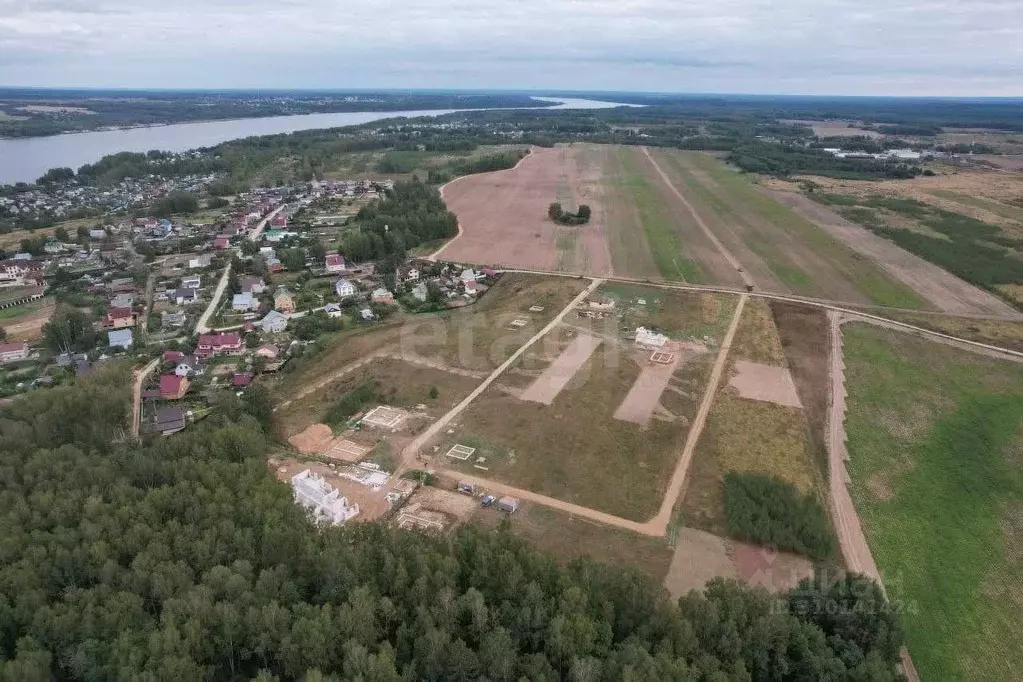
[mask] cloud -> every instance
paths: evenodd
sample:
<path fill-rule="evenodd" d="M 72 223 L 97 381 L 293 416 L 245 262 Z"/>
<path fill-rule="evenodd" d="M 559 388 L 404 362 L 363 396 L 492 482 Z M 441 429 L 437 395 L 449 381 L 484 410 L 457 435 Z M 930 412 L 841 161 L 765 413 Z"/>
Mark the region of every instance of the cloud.
<path fill-rule="evenodd" d="M 6 52 L 0 84 L 149 87 L 451 87 L 833 93 L 845 94 L 1023 94 L 1023 7 L 1018 0 L 718 0 L 699 3 L 670 0 L 518 0 L 509 3 L 472 0 L 174 0 L 0 0 L 0 51 Z"/>

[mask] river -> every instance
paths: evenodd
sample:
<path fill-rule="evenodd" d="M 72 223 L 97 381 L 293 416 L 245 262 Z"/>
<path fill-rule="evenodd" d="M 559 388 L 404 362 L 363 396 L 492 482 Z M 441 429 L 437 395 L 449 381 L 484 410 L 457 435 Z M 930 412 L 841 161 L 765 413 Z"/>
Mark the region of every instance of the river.
<path fill-rule="evenodd" d="M 402 117 L 437 116 L 463 110 L 419 110 L 415 111 L 360 112 L 296 115 L 199 122 L 64 134 L 44 137 L 0 139 L 0 185 L 34 181 L 50 168 L 69 167 L 76 169 L 85 164 L 96 162 L 104 156 L 124 151 L 143 152 L 155 149 L 174 152 L 216 145 L 228 141 L 247 137 L 363 124 L 387 118 Z M 633 106 L 593 100 L 538 97 L 534 99 L 559 103 L 547 109 L 592 109 Z"/>

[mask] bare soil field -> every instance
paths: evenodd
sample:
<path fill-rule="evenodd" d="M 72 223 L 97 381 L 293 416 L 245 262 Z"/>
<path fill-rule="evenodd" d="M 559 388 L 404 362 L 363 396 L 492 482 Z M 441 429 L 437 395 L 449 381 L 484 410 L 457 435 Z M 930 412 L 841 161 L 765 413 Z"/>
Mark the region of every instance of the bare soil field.
<path fill-rule="evenodd" d="M 270 458 L 267 465 L 280 481 L 289 485 L 291 477 L 307 469 L 324 476 L 331 485 L 340 490 L 341 494 L 348 498 L 349 502 L 358 504 L 361 512 L 352 521 L 370 521 L 378 518 L 385 514 L 390 507 L 385 496 L 398 481 L 392 476 L 387 485 L 376 491 L 369 487 L 343 477 L 339 476 L 337 467 L 314 461 L 306 461 L 290 458 L 282 459 Z"/>
<path fill-rule="evenodd" d="M 973 158 L 984 161 L 1005 171 L 1016 172 L 1023 170 L 1023 155 L 1018 154 L 1016 155 L 977 155 Z"/>
<path fill-rule="evenodd" d="M 439 253 L 448 260 L 531 269 L 556 270 L 561 264 L 567 271 L 598 275 L 611 273 L 611 257 L 604 234 L 604 210 L 599 188 L 600 162 L 582 146 L 563 146 L 554 148 L 536 148 L 513 169 L 458 178 L 444 187 L 443 196 L 449 207 L 459 218 L 460 234 Z M 589 224 L 568 228 L 558 226 L 548 218 L 548 206 L 560 198 L 574 203 L 590 205 L 592 212 Z"/>
<path fill-rule="evenodd" d="M 918 293 L 938 309 L 945 312 L 965 314 L 972 313 L 1014 314 L 1012 307 L 989 293 L 964 281 L 936 265 L 904 250 L 895 244 L 844 218 L 830 208 L 797 193 L 774 191 L 771 195 L 840 240 L 851 249 L 876 263 Z"/>
<path fill-rule="evenodd" d="M 798 124 L 810 126 L 817 137 L 853 137 L 860 136 L 878 139 L 884 136 L 877 131 L 867 130 L 857 127 L 861 123 L 857 121 L 837 120 L 823 121 L 811 120 L 780 120 L 781 123 Z"/>
<path fill-rule="evenodd" d="M 566 385 L 602 342 L 602 339 L 583 333 L 577 336 L 569 345 L 534 382 L 531 386 L 522 393 L 519 399 L 550 405 Z"/>
<path fill-rule="evenodd" d="M 875 303 L 900 307 L 919 307 L 922 300 L 908 288 L 869 260 L 854 252 L 828 233 L 763 192 L 746 177 L 707 154 L 657 148 L 650 153 L 730 254 L 739 262 L 759 290 L 806 295 L 853 303 Z"/>
<path fill-rule="evenodd" d="M 787 367 L 767 365 L 741 360 L 734 362 L 735 373 L 729 381 L 729 386 L 736 389 L 740 398 L 767 402 L 788 407 L 802 408 L 791 374 Z"/>
<path fill-rule="evenodd" d="M 721 577 L 741 580 L 752 586 L 765 588 L 771 591 L 781 591 L 791 589 L 803 578 L 813 576 L 813 563 L 802 557 L 788 553 L 782 553 L 743 543 L 692 528 L 680 528 L 674 553 L 664 584 L 672 599 L 677 599 L 692 590 L 702 590 L 706 582 L 715 577 Z"/>
<path fill-rule="evenodd" d="M 41 306 L 17 316 L 3 319 L 0 326 L 6 333 L 8 342 L 34 341 L 42 337 L 42 328 L 51 318 L 56 308 L 51 299 L 43 299 Z"/>

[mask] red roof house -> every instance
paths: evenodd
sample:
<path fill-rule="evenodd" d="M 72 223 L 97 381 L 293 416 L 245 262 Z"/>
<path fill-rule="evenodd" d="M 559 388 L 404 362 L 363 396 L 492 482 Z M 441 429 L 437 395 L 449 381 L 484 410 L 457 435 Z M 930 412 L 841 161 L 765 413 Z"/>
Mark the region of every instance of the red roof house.
<path fill-rule="evenodd" d="M 271 226 L 277 228 L 281 228 L 286 227 L 288 223 L 286 217 L 282 214 L 277 214 L 271 221 Z"/>
<path fill-rule="evenodd" d="M 221 250 L 229 248 L 230 244 L 230 240 L 228 236 L 220 236 L 216 237 L 214 244 L 215 248 Z"/>
<path fill-rule="evenodd" d="M 185 355 L 183 352 L 179 351 L 168 350 L 163 353 L 162 360 L 165 362 L 172 362 L 177 363 L 184 359 Z"/>
<path fill-rule="evenodd" d="M 135 326 L 135 316 L 131 308 L 112 307 L 108 309 L 104 322 L 104 327 L 116 329 Z"/>
<path fill-rule="evenodd" d="M 226 333 L 204 335 L 200 335 L 195 353 L 196 356 L 205 359 L 219 354 L 234 355 L 238 355 L 244 352 L 244 343 L 240 334 L 236 332 Z"/>
<path fill-rule="evenodd" d="M 243 388 L 247 387 L 251 384 L 252 376 L 246 373 L 235 373 L 232 378 L 232 384 L 234 387 Z"/>
<path fill-rule="evenodd" d="M 176 400 L 182 398 L 186 393 L 188 389 L 189 383 L 187 378 L 172 374 L 170 375 L 162 375 L 160 378 L 160 397 L 169 400 Z"/>

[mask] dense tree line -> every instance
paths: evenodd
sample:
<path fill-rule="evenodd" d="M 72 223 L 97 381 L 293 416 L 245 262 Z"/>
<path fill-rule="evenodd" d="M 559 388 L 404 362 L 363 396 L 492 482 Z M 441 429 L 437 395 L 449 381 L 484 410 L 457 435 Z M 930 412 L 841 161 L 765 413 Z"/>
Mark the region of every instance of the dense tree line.
<path fill-rule="evenodd" d="M 875 585 L 859 578 L 804 583 L 790 594 L 777 596 L 721 580 L 673 605 L 654 581 L 636 571 L 579 560 L 565 567 L 508 533 L 464 528 L 449 537 L 396 530 L 374 522 L 331 529 L 313 526 L 286 487 L 272 478 L 263 458 L 273 434 L 272 407 L 266 391 L 254 386 L 243 401 L 226 391 L 209 417 L 180 434 L 130 445 L 122 437 L 129 416 L 128 371 L 111 367 L 71 386 L 32 393 L 3 408 L 0 418 L 0 509 L 4 530 L 0 556 L 0 679 L 99 679 L 516 680 L 628 680 L 723 679 L 893 680 L 902 634 L 898 619 Z"/>
<path fill-rule="evenodd" d="M 814 495 L 800 493 L 793 485 L 774 476 L 729 472 L 724 476 L 727 526 L 730 536 L 775 549 L 795 551 L 817 559 L 829 559 L 835 554 L 835 539 L 827 512 Z"/>
<path fill-rule="evenodd" d="M 920 173 L 920 169 L 906 164 L 866 159 L 839 158 L 819 148 L 755 141 L 734 147 L 727 160 L 746 171 L 783 176 L 800 173 L 845 179 L 911 178 Z"/>
<path fill-rule="evenodd" d="M 340 250 L 349 259 L 357 262 L 369 259 L 387 259 L 393 265 L 404 260 L 406 251 L 424 242 L 448 238 L 457 234 L 457 219 L 447 208 L 437 189 L 416 179 L 408 182 L 400 182 L 382 199 L 374 201 L 360 209 L 355 218 L 356 229 L 348 230 L 341 240 Z"/>
<path fill-rule="evenodd" d="M 152 208 L 152 213 L 159 217 L 168 217 L 177 214 L 183 214 L 196 212 L 199 208 L 199 203 L 197 198 L 194 194 L 187 192 L 174 192 L 157 201 Z"/>

